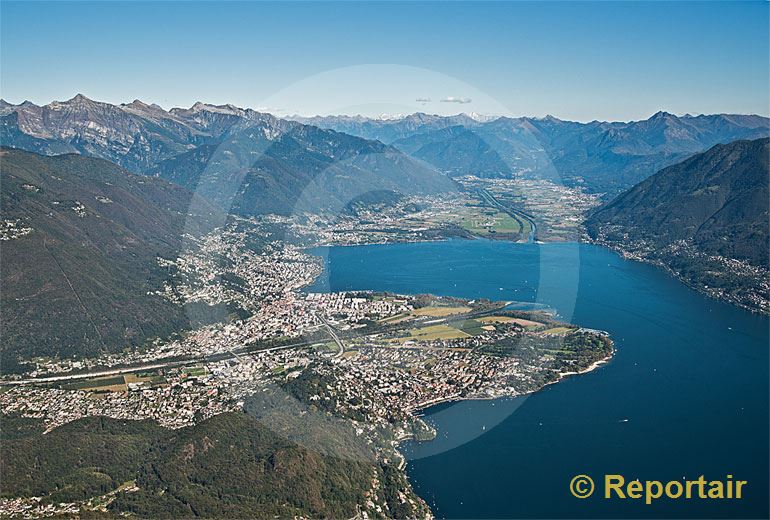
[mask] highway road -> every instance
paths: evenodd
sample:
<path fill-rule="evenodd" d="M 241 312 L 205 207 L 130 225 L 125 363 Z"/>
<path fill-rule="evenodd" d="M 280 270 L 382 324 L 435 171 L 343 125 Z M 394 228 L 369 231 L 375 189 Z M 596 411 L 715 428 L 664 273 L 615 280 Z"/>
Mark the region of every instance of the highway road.
<path fill-rule="evenodd" d="M 329 334 L 333 339 L 337 345 L 339 349 L 339 351 L 336 357 L 342 357 L 345 351 L 343 342 L 341 340 L 332 326 L 322 316 L 318 315 L 317 316 L 319 319 L 325 326 Z"/>
<path fill-rule="evenodd" d="M 503 204 L 486 189 L 479 189 L 478 191 L 479 195 L 491 205 L 503 212 L 506 213 L 518 221 L 522 220 L 526 220 L 529 225 L 530 225 L 531 231 L 528 237 L 527 236 L 529 242 L 536 240 L 536 225 L 533 219 L 527 214 L 512 208 L 506 204 Z"/>

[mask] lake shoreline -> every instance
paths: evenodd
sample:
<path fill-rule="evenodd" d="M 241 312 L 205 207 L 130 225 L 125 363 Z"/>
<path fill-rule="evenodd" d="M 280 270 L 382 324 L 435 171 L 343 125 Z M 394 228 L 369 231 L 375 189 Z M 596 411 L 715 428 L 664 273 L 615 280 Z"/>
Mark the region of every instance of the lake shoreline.
<path fill-rule="evenodd" d="M 414 489 L 414 483 L 406 470 L 409 463 L 407 458 L 400 449 L 403 442 L 428 443 L 434 442 L 439 432 L 437 428 L 422 419 L 427 411 L 435 407 L 449 403 L 457 403 L 465 401 L 491 401 L 520 398 L 525 398 L 542 391 L 548 387 L 564 381 L 565 379 L 590 373 L 605 365 L 609 364 L 616 352 L 613 346 L 612 352 L 604 358 L 596 361 L 584 369 L 578 371 L 560 372 L 558 379 L 547 383 L 535 390 L 515 395 L 453 397 L 440 399 L 415 409 L 412 413 L 415 419 L 421 422 L 424 427 L 433 432 L 431 439 L 417 439 L 413 433 L 398 438 L 395 443 L 394 451 L 399 460 L 397 467 L 404 475 L 412 488 L 412 492 L 422 500 L 432 515 L 431 518 L 435 518 L 435 513 L 430 507 L 427 500 Z"/>
<path fill-rule="evenodd" d="M 770 307 L 763 309 L 748 305 L 739 300 L 722 295 L 714 294 L 708 287 L 688 280 L 678 274 L 662 260 L 646 257 L 630 252 L 621 245 L 611 242 L 595 239 L 583 233 L 574 240 L 512 240 L 506 237 L 484 237 L 475 235 L 467 236 L 441 236 L 434 238 L 423 238 L 415 239 L 375 241 L 358 243 L 330 243 L 311 246 L 306 249 L 320 248 L 393 245 L 398 244 L 428 244 L 455 241 L 487 241 L 500 243 L 545 245 L 550 244 L 589 244 L 602 247 L 618 254 L 624 259 L 641 262 L 653 266 L 662 270 L 682 284 L 713 299 L 728 303 L 753 313 L 763 315 L 770 315 Z"/>
<path fill-rule="evenodd" d="M 431 408 L 439 405 L 453 402 L 472 401 L 487 401 L 499 399 L 510 399 L 528 396 L 541 391 L 547 387 L 558 383 L 570 377 L 587 374 L 605 365 L 609 364 L 616 352 L 613 347 L 613 351 L 607 356 L 594 362 L 584 369 L 578 371 L 558 372 L 558 379 L 545 383 L 542 387 L 526 392 L 514 395 L 478 396 L 458 396 L 442 398 L 420 405 L 413 410 L 415 416 L 423 416 L 425 411 Z M 410 437 L 404 440 L 412 439 Z"/>
<path fill-rule="evenodd" d="M 583 236 L 581 242 L 603 247 L 617 254 L 625 260 L 634 261 L 653 266 L 663 271 L 683 285 L 712 299 L 724 302 L 755 314 L 761 315 L 770 316 L 770 307 L 762 308 L 746 304 L 740 300 L 725 294 L 718 294 L 713 291 L 706 285 L 689 280 L 674 271 L 667 263 L 660 259 L 647 257 L 640 254 L 631 252 L 620 244 L 604 240 L 594 239 L 588 236 Z"/>
<path fill-rule="evenodd" d="M 529 245 L 480 240 L 449 240 L 391 248 L 343 248 L 329 254 L 328 291 L 364 289 L 398 293 L 429 293 L 500 300 L 537 301 L 574 318 L 567 320 L 582 327 L 607 330 L 614 341 L 613 353 L 578 370 L 568 368 L 535 391 L 510 421 L 508 408 L 520 405 L 508 395 L 453 396 L 415 409 L 414 414 L 440 432 L 431 442 L 404 436 L 393 442 L 405 459 L 402 467 L 415 494 L 423 498 L 437 518 L 470 518 L 475 513 L 486 518 L 534 517 L 567 518 L 573 516 L 574 499 L 564 493 L 563 470 L 598 474 L 614 466 L 625 472 L 681 475 L 724 472 L 726 467 L 764 488 L 767 464 L 757 463 L 757 455 L 767 453 L 767 319 L 688 288 L 669 274 L 628 260 L 607 246 L 581 241 L 579 254 L 563 243 Z M 544 278 L 551 287 L 574 282 L 574 272 L 564 269 L 565 262 L 580 261 L 579 286 L 576 294 L 557 291 L 538 292 Z M 733 505 L 735 514 L 751 517 L 765 516 L 766 504 L 755 498 Z M 586 501 L 586 516 L 617 518 L 629 513 L 624 503 L 605 511 Z M 700 455 L 718 438 L 736 442 L 734 450 L 703 459 Z M 688 518 L 727 512 L 696 503 L 687 503 Z M 661 456 L 658 441 L 666 440 L 666 454 Z M 593 372 L 591 379 L 569 377 Z M 500 400 L 498 406 L 482 402 Z M 479 271 L 480 260 L 488 267 Z M 605 365 L 613 370 L 597 370 Z"/>

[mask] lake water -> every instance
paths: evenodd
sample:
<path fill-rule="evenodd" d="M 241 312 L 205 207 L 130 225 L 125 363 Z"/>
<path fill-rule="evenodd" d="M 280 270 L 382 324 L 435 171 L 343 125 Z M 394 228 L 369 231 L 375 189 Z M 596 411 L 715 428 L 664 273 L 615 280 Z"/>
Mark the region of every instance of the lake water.
<path fill-rule="evenodd" d="M 607 249 L 587 244 L 516 244 L 503 242 L 454 240 L 445 242 L 326 248 L 315 250 L 327 259 L 327 273 L 316 283 L 315 290 L 364 289 L 536 302 L 555 309 L 561 317 L 582 326 L 609 331 L 618 351 L 610 363 L 590 373 L 567 379 L 524 398 L 449 403 L 426 410 L 426 419 L 438 427 L 438 439 L 424 443 L 406 442 L 402 449 L 410 459 L 406 470 L 418 493 L 427 500 L 439 518 L 663 517 L 768 517 L 768 319 L 700 295 L 653 266 L 625 260 Z M 629 500 L 606 500 L 596 495 L 581 501 L 569 494 L 568 483 L 575 474 L 587 474 L 599 482 L 605 473 L 623 474 L 628 482 L 637 478 L 664 481 L 686 478 L 724 479 L 727 474 L 748 482 L 743 500 L 660 500 L 651 505 Z"/>

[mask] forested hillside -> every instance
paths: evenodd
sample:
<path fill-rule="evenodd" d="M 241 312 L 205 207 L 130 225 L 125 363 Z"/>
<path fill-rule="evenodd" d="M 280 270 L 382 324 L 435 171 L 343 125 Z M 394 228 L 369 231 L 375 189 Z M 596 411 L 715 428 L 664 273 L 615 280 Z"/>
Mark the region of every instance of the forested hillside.
<path fill-rule="evenodd" d="M 183 246 L 183 233 L 195 234 L 207 228 L 213 209 L 201 200 L 191 205 L 193 195 L 184 189 L 162 180 L 134 175 L 107 161 L 75 155 L 49 157 L 3 147 L 0 151 L 0 200 L 3 210 L 1 251 L 3 330 L 2 355 L 4 370 L 12 369 L 16 356 L 48 355 L 52 356 L 91 355 L 139 344 L 153 337 L 168 335 L 189 325 L 183 309 L 154 294 L 172 274 L 158 263 L 158 258 L 174 258 Z"/>
<path fill-rule="evenodd" d="M 627 252 L 662 263 L 693 284 L 723 293 L 755 308 L 762 308 L 767 298 L 765 275 L 769 266 L 768 253 L 768 199 L 770 138 L 750 141 L 738 141 L 724 145 L 718 145 L 705 152 L 662 170 L 595 211 L 586 222 L 587 231 L 594 237 Z"/>

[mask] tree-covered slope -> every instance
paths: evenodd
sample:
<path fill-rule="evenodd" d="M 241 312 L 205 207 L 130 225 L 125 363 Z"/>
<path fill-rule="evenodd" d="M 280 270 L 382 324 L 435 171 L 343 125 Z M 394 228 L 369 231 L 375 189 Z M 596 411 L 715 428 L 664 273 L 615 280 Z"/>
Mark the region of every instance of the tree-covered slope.
<path fill-rule="evenodd" d="M 192 195 L 184 189 L 159 179 L 136 176 L 107 161 L 75 155 L 49 157 L 2 147 L 0 154 L 2 220 L 1 265 L 3 324 L 1 351 L 4 365 L 11 365 L 16 355 L 93 355 L 102 351 L 112 351 L 184 328 L 188 322 L 183 309 L 152 293 L 160 288 L 170 274 L 158 265 L 158 257 L 174 258 L 181 247 L 183 232 L 195 233 L 206 227 L 211 209 L 202 200 L 190 205 Z M 198 214 L 187 215 L 192 206 Z"/>
<path fill-rule="evenodd" d="M 111 515 L 132 514 L 144 518 L 293 518 L 352 518 L 366 501 L 374 478 L 388 483 L 390 468 L 384 468 L 374 457 L 353 459 L 325 454 L 281 437 L 270 427 L 244 413 L 234 412 L 215 416 L 194 426 L 174 431 L 164 429 L 150 421 L 129 421 L 98 417 L 84 418 L 55 429 L 44 436 L 37 432 L 8 436 L 0 447 L 3 478 L 0 493 L 2 497 L 42 496 L 45 502 L 79 501 L 109 493 L 129 481 L 134 481 L 137 489 L 118 493 L 107 509 Z M 8 429 L 19 428 L 18 420 L 8 419 Z M 325 432 L 318 430 L 313 434 L 324 436 Z"/>
<path fill-rule="evenodd" d="M 766 299 L 766 271 L 770 267 L 768 257 L 768 198 L 770 138 L 749 141 L 738 141 L 724 145 L 717 145 L 705 152 L 662 170 L 596 210 L 585 222 L 590 235 L 610 245 L 667 266 L 687 281 L 753 307 L 761 307 Z"/>
<path fill-rule="evenodd" d="M 361 504 L 374 474 L 374 460 L 349 460 L 324 455 L 280 437 L 272 430 L 243 413 L 231 413 L 216 416 L 193 427 L 181 430 L 170 441 L 161 444 L 152 458 L 144 464 L 138 474 L 139 493 L 123 496 L 115 505 L 116 510 L 130 511 L 145 517 L 167 516 L 184 517 L 276 517 L 349 518 L 356 514 L 356 504 Z"/>
<path fill-rule="evenodd" d="M 387 191 L 398 195 L 429 194 L 454 191 L 455 187 L 449 178 L 393 148 L 382 143 L 310 126 L 298 125 L 282 133 L 275 133 L 261 124 L 248 123 L 229 130 L 224 140 L 217 144 L 204 145 L 173 158 L 162 161 L 149 172 L 196 192 L 225 211 L 243 215 L 272 213 L 283 214 L 324 211 L 339 212 L 352 201 L 373 192 Z"/>
<path fill-rule="evenodd" d="M 16 434 L 23 426 L 23 421 L 33 421 L 13 416 L 3 416 L 4 439 L 0 449 L 0 462 L 3 474 L 0 496 L 5 497 L 45 496 L 47 500 L 54 502 L 67 502 L 81 500 L 104 494 L 135 478 L 146 456 L 155 444 L 171 438 L 173 432 L 166 430 L 153 421 L 129 421 L 98 417 L 89 417 L 62 426 L 45 435 L 40 431 Z"/>
<path fill-rule="evenodd" d="M 766 266 L 768 261 L 768 155 L 770 151 L 769 138 L 750 141 L 739 141 L 725 145 L 718 145 L 704 153 L 696 155 L 678 164 L 666 168 L 627 191 L 593 213 L 586 223 L 592 233 L 603 233 L 609 240 L 646 240 L 658 247 L 664 247 L 678 240 L 691 240 L 701 251 L 748 261 L 756 265 Z"/>

